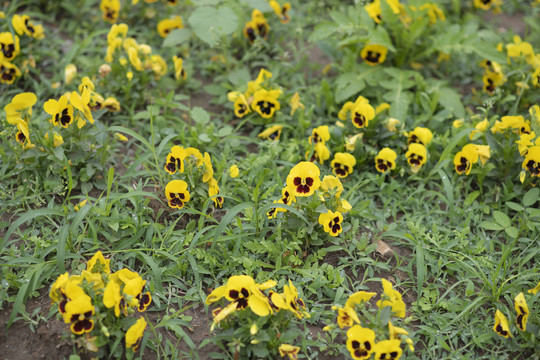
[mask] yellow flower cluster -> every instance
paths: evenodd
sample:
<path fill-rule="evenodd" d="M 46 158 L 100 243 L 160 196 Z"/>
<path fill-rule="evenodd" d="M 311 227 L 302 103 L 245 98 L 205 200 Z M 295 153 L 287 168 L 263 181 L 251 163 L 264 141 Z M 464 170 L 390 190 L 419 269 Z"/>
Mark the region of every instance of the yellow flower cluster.
<path fill-rule="evenodd" d="M 177 171 L 180 175 L 185 173 L 192 174 L 196 173 L 201 176 L 202 182 L 208 186 L 208 194 L 216 206 L 221 208 L 224 200 L 219 194 L 219 188 L 217 181 L 214 177 L 214 172 L 210 156 L 206 151 L 203 156 L 198 149 L 191 147 L 183 148 L 185 147 L 174 145 L 167 157 L 166 164 L 164 168 L 170 175 L 174 175 Z M 172 180 L 166 185 L 165 192 L 170 207 L 181 209 L 190 199 L 190 193 L 188 189 L 188 183 L 183 180 Z M 192 182 L 192 187 L 196 182 Z"/>
<path fill-rule="evenodd" d="M 502 69 L 501 65 L 496 62 L 489 60 L 483 60 L 480 64 L 481 67 L 484 68 L 484 74 L 482 78 L 483 84 L 483 89 L 489 94 L 493 94 L 496 88 L 500 86 L 506 82 L 506 79 Z"/>
<path fill-rule="evenodd" d="M 536 126 L 540 125 L 540 105 L 532 105 L 529 109 L 529 117 L 527 120 L 523 115 L 503 116 L 490 127 L 488 119 L 484 119 L 476 124 L 468 139 L 473 140 L 478 138 L 480 134 L 484 133 L 489 129 L 493 135 L 503 134 L 507 136 L 511 134 L 516 134 L 520 137 L 515 142 L 520 155 L 524 157 L 522 164 L 522 171 L 520 175 L 520 180 L 523 184 L 528 171 L 532 177 L 540 177 L 540 139 L 532 129 L 532 122 Z M 454 156 L 454 164 L 456 172 L 461 175 L 462 174 L 469 175 L 473 164 L 480 161 L 483 167 L 491 156 L 491 151 L 489 145 L 471 144 L 467 144 Z"/>
<path fill-rule="evenodd" d="M 344 306 L 345 307 L 333 306 L 332 309 L 337 311 L 337 324 L 340 329 L 349 328 L 347 331 L 347 347 L 353 359 L 361 360 L 370 358 L 372 354 L 375 354 L 375 359 L 391 359 L 395 360 L 399 359 L 402 353 L 401 343 L 404 342 L 408 345 L 410 351 L 414 352 L 413 340 L 408 337 L 408 332 L 404 329 L 393 325 L 391 321 L 388 322 L 388 335 L 382 334 L 377 334 L 370 326 L 377 327 L 367 322 L 363 328 L 361 320 L 356 310 L 362 307 L 372 299 L 377 294 L 374 292 L 359 291 L 349 296 Z M 390 307 L 393 314 L 398 317 L 405 318 L 405 304 L 402 300 L 401 294 L 393 288 L 392 284 L 385 279 L 382 279 L 383 291 L 381 298 L 377 303 L 378 308 Z M 328 331 L 335 328 L 334 324 L 323 328 Z"/>
<path fill-rule="evenodd" d="M 416 127 L 413 131 L 403 133 L 407 137 L 408 149 L 405 154 L 412 173 L 417 173 L 426 162 L 428 156 L 427 147 L 431 142 L 433 136 L 432 132 L 428 128 L 420 127 Z M 384 173 L 388 172 L 396 168 L 397 153 L 388 147 L 381 149 L 375 158 L 375 164 L 377 171 Z"/>
<path fill-rule="evenodd" d="M 255 8 L 252 12 L 251 20 L 248 21 L 244 26 L 243 33 L 248 40 L 251 45 L 257 37 L 265 39 L 267 38 L 270 28 L 264 14 L 260 11 Z"/>
<path fill-rule="evenodd" d="M 112 97 L 105 99 L 99 94 L 94 91 L 95 87 L 93 82 L 87 77 L 84 77 L 77 91 L 67 92 L 58 99 L 50 99 L 45 102 L 43 106 L 46 113 L 51 116 L 48 121 L 55 127 L 62 128 L 68 128 L 70 124 L 76 122 L 78 128 L 84 127 L 87 122 L 94 123 L 92 112 L 101 109 L 105 109 L 109 111 L 120 111 L 120 105 L 116 98 Z M 37 98 L 35 94 L 31 92 L 25 92 L 14 96 L 9 104 L 4 107 L 8 123 L 17 127 L 18 131 L 15 135 L 15 139 L 22 145 L 24 149 L 30 149 L 36 147 L 31 139 L 29 126 L 31 122 L 33 105 L 37 102 Z M 50 132 L 48 131 L 42 135 L 43 144 L 58 147 L 64 143 L 63 137 L 55 131 Z"/>
<path fill-rule="evenodd" d="M 306 153 L 306 159 L 312 162 L 317 161 L 322 165 L 324 161 L 329 159 L 330 155 L 330 151 L 326 145 L 326 142 L 330 140 L 330 136 L 329 127 L 325 125 L 313 129 L 312 134 L 309 138 L 308 141 L 311 146 L 310 149 Z"/>
<path fill-rule="evenodd" d="M 234 112 L 237 117 L 241 118 L 253 111 L 257 112 L 262 117 L 266 119 L 272 118 L 276 111 L 280 110 L 281 106 L 278 99 L 283 92 L 279 89 L 273 89 L 265 85 L 266 80 L 272 77 L 272 73 L 263 68 L 260 71 L 256 79 L 247 83 L 247 90 L 243 93 L 238 91 L 228 92 L 228 100 L 234 103 Z"/>
<path fill-rule="evenodd" d="M 353 125 L 357 128 L 361 129 L 369 126 L 369 121 L 373 120 L 376 114 L 375 109 L 369 104 L 369 100 L 362 96 L 358 96 L 358 98 L 353 102 L 347 101 L 342 107 L 338 114 L 338 118 L 342 121 L 346 121 L 349 117 L 351 120 Z"/>
<path fill-rule="evenodd" d="M 15 58 L 20 54 L 21 45 L 19 36 L 27 36 L 38 40 L 44 38 L 44 30 L 42 25 L 35 25 L 30 19 L 29 15 L 21 15 L 15 14 L 11 20 L 12 25 L 16 35 L 10 32 L 0 32 L 0 83 L 9 84 L 13 84 L 16 78 L 20 77 L 22 74 L 21 70 L 14 62 Z M 23 65 L 23 69 L 28 66 L 36 66 L 32 57 L 22 63 Z"/>
<path fill-rule="evenodd" d="M 152 48 L 146 44 L 139 44 L 133 37 L 126 37 L 129 29 L 127 24 L 113 24 L 107 36 L 108 45 L 105 58 L 105 62 L 112 63 L 115 59 L 116 52 L 124 49 L 124 55 L 119 57 L 119 63 L 125 68 L 129 61 L 133 69 L 139 72 L 150 69 L 157 80 L 167 73 L 168 68 L 166 62 L 160 55 L 152 53 Z M 177 64 L 178 58 L 175 60 L 175 76 L 178 72 L 177 78 L 182 75 L 182 63 Z M 127 74 L 129 81 L 133 77 L 133 72 L 128 70 Z"/>
<path fill-rule="evenodd" d="M 518 35 L 514 35 L 513 42 L 507 44 L 503 47 L 502 43 L 498 45 L 498 50 L 502 52 L 506 49 L 506 52 L 508 65 L 512 65 L 512 63 L 525 64 L 530 75 L 531 83 L 534 87 L 540 87 L 540 53 L 535 53 L 533 46 L 529 42 L 523 41 Z M 484 68 L 483 85 L 484 90 L 490 94 L 493 94 L 496 88 L 504 84 L 507 80 L 504 73 L 503 65 L 490 60 L 484 60 L 480 62 L 480 66 Z M 522 81 L 516 81 L 518 92 L 529 88 L 528 84 Z"/>
<path fill-rule="evenodd" d="M 230 302 L 223 308 L 218 308 L 213 311 L 214 321 L 213 319 L 212 331 L 215 326 L 235 312 L 249 308 L 252 312 L 261 317 L 268 316 L 283 310 L 292 312 L 297 318 L 310 317 L 303 300 L 298 297 L 298 290 L 289 279 L 288 285 L 284 285 L 282 293 L 278 293 L 268 289 L 272 289 L 278 283 L 272 279 L 263 283 L 258 285 L 253 278 L 247 275 L 237 275 L 229 278 L 226 284 L 217 288 L 209 294 L 206 300 L 206 304 L 209 305 L 223 298 Z M 265 293 L 264 290 L 270 290 Z"/>
<path fill-rule="evenodd" d="M 325 176 L 321 182 L 320 177 L 320 171 L 318 167 L 311 162 L 305 161 L 299 163 L 292 168 L 286 180 L 286 185 L 282 190 L 282 197 L 273 203 L 278 204 L 291 205 L 297 202 L 297 197 L 308 197 L 318 191 L 318 199 L 325 204 L 326 212 L 320 212 L 318 220 L 319 224 L 323 226 L 324 231 L 335 237 L 339 235 L 342 231 L 343 213 L 347 212 L 352 208 L 348 201 L 340 197 L 343 190 L 343 185 L 338 177 L 329 175 Z M 286 208 L 276 206 L 267 212 L 268 219 L 275 218 L 279 212 L 287 212 Z"/>
<path fill-rule="evenodd" d="M 49 294 L 52 304 L 58 304 L 58 309 L 65 323 L 70 324 L 71 331 L 76 335 L 81 335 L 92 332 L 103 318 L 96 318 L 96 307 L 100 308 L 100 314 L 110 309 L 108 314 L 117 318 L 133 313 L 135 308 L 140 312 L 146 311 L 152 300 L 150 292 L 144 292 L 146 281 L 137 273 L 125 268 L 113 273 L 110 268 L 110 259 L 106 259 L 99 250 L 87 263 L 86 270 L 82 270 L 81 275 L 71 275 L 67 272 L 59 276 L 52 285 Z M 146 323 L 142 318 L 127 331 L 125 339 L 127 347 L 136 350 L 143 334 Z"/>

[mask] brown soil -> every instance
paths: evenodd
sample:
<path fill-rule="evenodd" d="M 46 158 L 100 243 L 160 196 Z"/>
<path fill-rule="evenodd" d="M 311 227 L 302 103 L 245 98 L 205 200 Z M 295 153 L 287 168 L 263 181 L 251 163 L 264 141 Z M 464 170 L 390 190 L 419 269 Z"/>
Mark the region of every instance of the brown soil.
<path fill-rule="evenodd" d="M 68 334 L 69 330 L 68 326 L 60 320 L 53 317 L 47 321 L 40 321 L 32 329 L 29 323 L 20 320 L 13 323 L 8 331 L 0 332 L 0 358 L 10 360 L 26 360 L 30 359 L 41 360 L 53 360 L 68 359 L 70 355 L 77 354 Z M 211 323 L 210 317 L 206 315 L 203 307 L 196 309 L 188 309 L 183 314 L 192 317 L 190 326 L 183 329 L 197 347 L 208 337 Z M 26 312 L 32 314 L 35 310 L 42 320 L 48 317 L 50 302 L 47 292 L 43 290 L 38 298 L 28 300 L 26 304 Z M 190 350 L 186 343 L 172 332 L 163 328 L 156 329 L 163 337 L 162 346 L 166 339 L 177 345 L 178 353 L 189 355 Z M 206 354 L 210 352 L 217 352 L 219 349 L 212 345 L 208 345 L 197 351 L 201 360 L 211 359 Z M 6 329 L 10 314 L 12 308 L 8 308 L 0 312 L 0 328 Z M 155 326 L 166 312 L 148 312 L 146 316 Z M 151 349 L 145 348 L 143 360 L 156 359 L 157 355 Z M 91 354 L 80 353 L 81 359 L 85 360 L 92 358 Z"/>
<path fill-rule="evenodd" d="M 496 31 L 500 33 L 511 32 L 521 36 L 525 34 L 526 25 L 523 19 L 525 15 L 524 13 L 516 13 L 511 15 L 503 13 L 498 14 L 494 14 L 491 12 L 487 12 L 481 17 L 485 20 L 493 25 Z"/>
<path fill-rule="evenodd" d="M 0 334 L 0 358 L 8 360 L 52 360 L 69 359 L 70 355 L 77 353 L 68 335 L 69 327 L 61 321 L 53 317 L 46 321 L 40 321 L 31 329 L 29 323 L 20 320 L 13 323 L 7 332 L 5 331 Z M 196 352 L 200 360 L 210 360 L 209 352 L 220 352 L 219 348 L 211 343 L 199 349 L 200 344 L 205 340 L 210 337 L 211 315 L 207 315 L 204 307 L 187 309 L 183 314 L 192 318 L 189 326 L 182 328 L 197 348 Z M 160 344 L 164 348 L 166 339 L 175 344 L 180 357 L 188 359 L 193 358 L 192 351 L 183 339 L 179 337 L 173 332 L 162 327 L 156 330 L 162 337 Z M 43 320 L 49 315 L 50 301 L 46 291 L 41 291 L 41 295 L 37 298 L 28 300 L 26 304 L 26 312 L 30 314 L 37 310 L 39 317 Z M 154 327 L 166 313 L 162 312 L 149 312 L 145 314 Z M 11 309 L 10 307 L 0 312 L 0 328 L 6 328 Z M 315 339 L 322 333 L 322 329 L 326 324 L 309 325 L 311 337 Z M 143 356 L 143 360 L 157 359 L 157 353 L 146 347 Z M 317 358 L 321 360 L 331 360 L 336 358 L 321 352 Z M 77 354 L 84 360 L 92 359 L 91 353 L 81 353 Z M 151 342 L 158 343 L 151 334 Z"/>
<path fill-rule="evenodd" d="M 4 311 L 0 312 L 0 328 L 4 328 L 4 332 L 0 333 L 0 351 L 2 359 L 17 360 L 40 359 L 57 359 L 68 358 L 72 351 L 71 344 L 61 337 L 65 328 L 64 324 L 58 321 L 51 320 L 47 322 L 40 321 L 32 332 L 28 324 L 22 321 L 15 321 L 7 332 L 5 331 L 10 315 L 11 309 L 9 308 Z M 40 308 L 39 315 L 46 318 L 50 304 L 47 296 L 43 295 L 38 298 L 27 302 L 26 309 L 28 313 L 33 313 L 36 309 Z"/>

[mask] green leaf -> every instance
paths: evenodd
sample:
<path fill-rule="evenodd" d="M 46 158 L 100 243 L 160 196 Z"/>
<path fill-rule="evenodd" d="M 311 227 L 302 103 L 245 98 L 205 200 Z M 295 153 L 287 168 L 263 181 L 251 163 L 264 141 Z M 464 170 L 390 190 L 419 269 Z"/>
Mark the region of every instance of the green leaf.
<path fill-rule="evenodd" d="M 392 68 L 384 69 L 385 73 L 391 76 L 390 80 L 381 82 L 381 86 L 390 90 L 383 95 L 384 100 L 388 101 L 391 106 L 389 113 L 390 117 L 396 118 L 402 121 L 405 121 L 408 111 L 408 109 L 413 97 L 412 93 L 406 90 L 414 86 L 416 73 L 413 71 L 409 71 Z"/>
<path fill-rule="evenodd" d="M 438 172 L 440 177 L 443 184 L 443 187 L 445 191 L 447 204 L 448 204 L 448 211 L 450 215 L 451 219 L 453 217 L 454 213 L 454 188 L 448 176 L 444 170 L 440 169 L 436 172 Z"/>
<path fill-rule="evenodd" d="M 201 142 L 207 143 L 211 142 L 211 138 L 205 133 L 203 133 L 199 135 L 198 138 Z"/>
<path fill-rule="evenodd" d="M 422 293 L 424 281 L 427 271 L 426 267 L 425 266 L 423 244 L 418 244 L 416 247 L 416 254 L 417 280 L 417 296 L 420 297 L 422 296 Z"/>
<path fill-rule="evenodd" d="M 467 280 L 467 284 L 465 292 L 466 296 L 470 296 L 474 294 L 475 292 L 475 288 L 474 284 L 471 280 Z"/>
<path fill-rule="evenodd" d="M 219 130 L 217 135 L 220 137 L 224 137 L 230 135 L 232 133 L 233 129 L 232 127 L 227 125 Z"/>
<path fill-rule="evenodd" d="M 511 224 L 511 221 L 509 217 L 504 213 L 500 211 L 496 210 L 493 212 L 493 216 L 497 224 L 498 224 L 504 228 L 508 228 Z"/>
<path fill-rule="evenodd" d="M 244 202 L 235 206 L 227 212 L 227 213 L 221 220 L 214 233 L 214 237 L 212 245 L 213 248 L 218 238 L 223 232 L 225 228 L 233 219 L 237 214 L 246 209 L 254 206 L 254 203 L 250 202 Z"/>
<path fill-rule="evenodd" d="M 228 6 L 222 6 L 218 8 L 207 6 L 203 6 L 196 9 L 189 18 L 188 21 L 196 35 L 198 37 L 212 47 L 216 45 L 219 40 L 223 37 L 234 33 L 238 27 L 238 17 Z"/>
<path fill-rule="evenodd" d="M 309 42 L 314 42 L 325 39 L 329 37 L 335 32 L 339 30 L 339 25 L 335 23 L 331 22 L 324 22 L 317 25 L 316 25 L 309 38 Z"/>
<path fill-rule="evenodd" d="M 369 43 L 373 44 L 377 44 L 385 46 L 389 51 L 393 52 L 395 51 L 395 47 L 394 47 L 390 38 L 385 28 L 378 25 L 370 35 L 369 39 Z"/>
<path fill-rule="evenodd" d="M 232 71 L 228 74 L 227 78 L 232 84 L 233 85 L 238 88 L 244 85 L 249 81 L 250 81 L 251 77 L 249 70 L 247 67 L 243 67 Z"/>
<path fill-rule="evenodd" d="M 465 199 L 464 202 L 464 206 L 467 207 L 468 207 L 473 204 L 473 203 L 480 194 L 480 192 L 481 191 L 477 190 L 468 195 Z"/>
<path fill-rule="evenodd" d="M 534 217 L 540 217 L 540 209 L 531 208 L 527 208 L 526 210 L 529 215 L 529 216 Z"/>
<path fill-rule="evenodd" d="M 119 222 L 115 222 L 117 221 L 113 222 L 108 222 L 107 224 L 110 228 L 116 232 L 118 231 L 119 227 Z"/>
<path fill-rule="evenodd" d="M 358 71 L 356 72 L 350 72 L 343 74 L 339 76 L 336 82 L 337 87 L 336 90 L 335 101 L 339 103 L 344 101 L 357 94 L 365 88 L 366 84 L 379 74 L 378 69 L 370 66 L 364 65 L 366 66 L 359 66 Z"/>
<path fill-rule="evenodd" d="M 540 188 L 533 188 L 526 192 L 523 198 L 523 204 L 525 207 L 529 207 L 536 203 L 539 197 L 540 192 Z"/>
<path fill-rule="evenodd" d="M 443 108 L 447 109 L 457 117 L 461 118 L 465 117 L 465 110 L 463 105 L 461 101 L 461 97 L 458 92 L 453 89 L 447 87 L 439 89 L 439 102 Z"/>
<path fill-rule="evenodd" d="M 201 125 L 203 125 L 210 121 L 210 116 L 207 111 L 200 107 L 194 107 L 191 111 L 191 116 L 193 120 L 197 123 Z"/>
<path fill-rule="evenodd" d="M 4 242 L 1 243 L 0 250 L 3 250 L 3 248 L 10 237 L 19 226 L 26 222 L 38 217 L 54 215 L 61 216 L 65 215 L 63 211 L 52 209 L 45 208 L 41 209 L 33 210 L 29 211 L 15 220 L 9 228 L 4 237 Z"/>
<path fill-rule="evenodd" d="M 493 222 L 488 221 L 484 221 L 479 224 L 480 226 L 481 227 L 485 229 L 495 231 L 499 231 L 504 229 L 503 227 Z"/>
<path fill-rule="evenodd" d="M 148 150 L 153 151 L 153 146 L 149 143 L 147 139 L 146 139 L 136 132 L 130 129 L 120 126 L 111 126 L 108 130 L 108 131 L 113 132 L 119 132 L 127 134 L 135 138 L 145 145 L 146 146 Z"/>
<path fill-rule="evenodd" d="M 438 163 L 434 166 L 427 178 L 429 178 L 440 168 L 445 164 L 444 161 L 450 157 L 452 152 L 459 142 L 469 134 L 473 129 L 465 129 L 456 134 L 448 144 L 440 155 Z"/>
<path fill-rule="evenodd" d="M 54 154 L 57 159 L 62 160 L 64 159 L 64 150 L 62 146 L 58 146 L 60 147 L 56 147 L 53 151 Z"/>
<path fill-rule="evenodd" d="M 505 231 L 508 236 L 513 239 L 515 239 L 518 237 L 519 233 L 518 229 L 512 226 L 505 228 Z"/>
<path fill-rule="evenodd" d="M 184 42 L 190 38 L 192 34 L 192 31 L 188 29 L 184 28 L 180 29 L 175 29 L 169 33 L 163 42 L 162 47 L 171 47 L 176 46 Z"/>
<path fill-rule="evenodd" d="M 69 236 L 69 224 L 67 223 L 62 226 L 62 227 L 59 234 L 57 246 L 57 261 L 60 273 L 64 273 L 65 271 L 65 263 L 66 245 L 67 239 Z"/>
<path fill-rule="evenodd" d="M 480 41 L 475 43 L 472 49 L 475 53 L 479 55 L 481 58 L 486 59 L 502 64 L 507 61 L 505 56 L 503 52 L 498 51 L 495 45 L 485 42 Z"/>
<path fill-rule="evenodd" d="M 521 205 L 517 203 L 510 201 L 509 201 L 505 203 L 506 206 L 511 209 L 518 212 L 524 210 L 524 207 Z"/>
<path fill-rule="evenodd" d="M 265 12 L 272 11 L 272 10 L 267 1 L 263 0 L 240 0 L 240 2 L 244 5 L 248 6 L 252 9 L 257 9 L 264 13 Z"/>
<path fill-rule="evenodd" d="M 145 263 L 150 266 L 150 267 L 152 271 L 152 278 L 153 278 L 156 289 L 156 291 L 161 292 L 163 292 L 161 277 L 161 270 L 155 261 L 148 255 L 145 252 L 141 251 L 136 251 L 137 254 L 143 258 Z"/>

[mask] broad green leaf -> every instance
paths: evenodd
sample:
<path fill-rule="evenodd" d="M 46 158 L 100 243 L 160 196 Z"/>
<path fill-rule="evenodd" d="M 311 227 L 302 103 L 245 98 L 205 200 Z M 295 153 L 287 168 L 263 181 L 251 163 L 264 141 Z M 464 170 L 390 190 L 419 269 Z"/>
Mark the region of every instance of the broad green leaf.
<path fill-rule="evenodd" d="M 398 119 L 401 121 L 405 121 L 408 111 L 408 109 L 413 97 L 412 93 L 405 91 L 416 84 L 415 77 L 417 76 L 416 72 L 392 68 L 390 68 L 383 71 L 392 77 L 391 80 L 380 82 L 381 86 L 390 90 L 383 95 L 384 100 L 390 103 L 391 107 L 389 111 L 389 116 Z"/>
<path fill-rule="evenodd" d="M 500 211 L 496 210 L 493 212 L 493 216 L 497 224 L 498 224 L 504 228 L 506 228 L 510 226 L 511 225 L 511 221 L 509 217 L 504 213 Z"/>
<path fill-rule="evenodd" d="M 439 89 L 439 102 L 443 108 L 448 110 L 457 117 L 461 118 L 465 117 L 465 110 L 463 105 L 461 101 L 461 97 L 458 92 L 450 88 L 446 87 Z"/>
<path fill-rule="evenodd" d="M 180 29 L 175 29 L 169 33 L 163 42 L 162 47 L 171 47 L 176 46 L 184 42 L 190 38 L 192 34 L 192 31 L 188 29 L 184 28 Z"/>
<path fill-rule="evenodd" d="M 505 228 L 505 231 L 508 236 L 512 239 L 516 239 L 517 238 L 519 233 L 518 229 L 512 226 Z"/>
<path fill-rule="evenodd" d="M 329 37 L 335 32 L 339 31 L 339 25 L 335 23 L 329 22 L 324 22 L 315 26 L 315 27 L 309 38 L 309 42 L 317 42 L 315 41 L 323 40 Z"/>
<path fill-rule="evenodd" d="M 385 28 L 380 26 L 377 26 L 371 33 L 369 39 L 369 43 L 372 44 L 377 44 L 385 46 L 389 51 L 394 52 L 395 52 L 395 47 L 394 47 L 390 38 Z"/>
<path fill-rule="evenodd" d="M 210 121 L 210 116 L 207 111 L 200 107 L 194 107 L 191 111 L 191 116 L 193 120 L 197 123 L 201 125 L 203 125 Z"/>
<path fill-rule="evenodd" d="M 358 68 L 358 72 L 351 72 L 343 74 L 337 79 L 336 83 L 337 85 L 335 98 L 337 103 L 341 103 L 356 95 L 365 88 L 366 84 L 373 80 L 373 78 L 377 76 L 379 71 L 376 67 L 372 67 L 365 65 L 367 66 L 361 66 Z M 352 99 L 353 101 L 356 99 Z"/>
<path fill-rule="evenodd" d="M 524 210 L 524 207 L 521 205 L 517 203 L 510 201 L 509 201 L 505 203 L 506 206 L 511 209 L 518 212 Z"/>
<path fill-rule="evenodd" d="M 203 133 L 199 135 L 198 138 L 201 142 L 207 143 L 211 142 L 211 138 L 205 133 Z"/>
<path fill-rule="evenodd" d="M 503 230 L 504 228 L 498 224 L 488 221 L 484 221 L 479 224 L 480 226 L 481 227 L 488 230 L 497 231 Z"/>
<path fill-rule="evenodd" d="M 523 204 L 525 207 L 529 207 L 536 203 L 539 197 L 540 193 L 540 189 L 538 188 L 533 188 L 526 192 L 523 198 Z"/>
<path fill-rule="evenodd" d="M 496 48 L 496 45 L 495 45 L 480 41 L 472 46 L 473 52 L 479 55 L 482 59 L 486 59 L 502 64 L 507 61 L 505 56 L 503 52 L 499 52 Z"/>
<path fill-rule="evenodd" d="M 212 47 L 216 45 L 219 40 L 223 37 L 234 33 L 239 24 L 237 15 L 228 6 L 222 6 L 218 8 L 207 6 L 202 6 L 195 9 L 189 18 L 188 21 L 196 35 L 198 37 Z"/>

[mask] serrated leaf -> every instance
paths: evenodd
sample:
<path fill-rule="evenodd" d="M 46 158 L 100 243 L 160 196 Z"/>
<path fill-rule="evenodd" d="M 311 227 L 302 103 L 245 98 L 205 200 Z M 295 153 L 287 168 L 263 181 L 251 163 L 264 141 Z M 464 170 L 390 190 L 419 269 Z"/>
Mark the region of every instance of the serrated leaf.
<path fill-rule="evenodd" d="M 449 88 L 440 88 L 439 91 L 439 102 L 443 108 L 448 110 L 457 117 L 461 118 L 465 117 L 465 110 L 463 105 L 461 101 L 461 97 L 458 92 L 453 89 Z"/>
<path fill-rule="evenodd" d="M 509 217 L 504 213 L 500 211 L 496 210 L 493 212 L 493 216 L 497 224 L 498 224 L 504 228 L 506 228 L 510 226 L 511 225 L 511 221 Z"/>
<path fill-rule="evenodd" d="M 467 207 L 471 205 L 476 199 L 480 194 L 480 192 L 481 191 L 477 190 L 468 195 L 464 201 L 464 206 Z"/>
<path fill-rule="evenodd" d="M 190 38 L 193 32 L 189 29 L 183 28 L 181 29 L 175 29 L 169 33 L 163 42 L 162 47 L 170 47 L 178 45 L 184 42 Z"/>
<path fill-rule="evenodd" d="M 389 51 L 393 52 L 395 51 L 395 47 L 394 47 L 390 38 L 385 28 L 380 26 L 377 26 L 371 33 L 369 39 L 369 43 L 382 45 L 386 47 Z"/>
<path fill-rule="evenodd" d="M 203 6 L 197 8 L 191 15 L 188 20 L 196 36 L 211 46 L 215 46 L 221 37 L 229 35 L 235 32 L 238 27 L 238 18 L 232 9 L 227 6 L 222 6 L 218 8 L 207 6 Z"/>
<path fill-rule="evenodd" d="M 239 69 L 231 71 L 228 75 L 227 78 L 234 86 L 234 87 L 238 88 L 244 85 L 250 80 L 251 76 L 249 71 L 247 67 L 244 67 Z"/>
<path fill-rule="evenodd" d="M 217 135 L 220 137 L 228 136 L 228 135 L 232 133 L 233 129 L 231 126 L 226 126 L 219 130 Z"/>
<path fill-rule="evenodd" d="M 54 154 L 57 159 L 62 160 L 64 159 L 64 148 L 62 147 L 56 147 L 53 151 Z"/>
<path fill-rule="evenodd" d="M 371 81 L 373 77 L 377 76 L 378 72 L 379 72 L 377 68 L 373 67 L 361 66 L 358 68 L 358 72 L 351 72 L 343 74 L 336 81 L 337 85 L 335 99 L 337 103 L 341 103 L 357 94 L 366 87 L 366 82 Z"/>
<path fill-rule="evenodd" d="M 199 124 L 203 125 L 209 122 L 210 120 L 210 116 L 207 111 L 200 107 L 194 107 L 191 111 L 191 116 L 194 121 Z"/>
<path fill-rule="evenodd" d="M 339 25 L 335 23 L 328 22 L 325 22 L 318 24 L 314 29 L 309 38 L 309 42 L 315 42 L 321 40 L 327 39 L 329 37 L 335 32 L 339 30 Z"/>
<path fill-rule="evenodd" d="M 487 59 L 501 64 L 507 61 L 504 53 L 497 50 L 495 45 L 480 41 L 475 44 L 472 48 L 474 52 L 484 59 Z"/>
<path fill-rule="evenodd" d="M 199 135 L 198 138 L 201 142 L 203 142 L 207 143 L 211 142 L 211 138 L 205 133 L 203 133 Z"/>
<path fill-rule="evenodd" d="M 119 227 L 119 223 L 117 222 L 109 222 L 108 225 L 110 228 L 116 232 L 118 231 Z"/>

